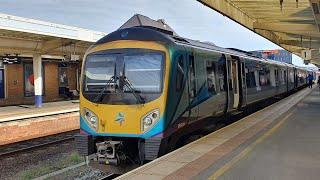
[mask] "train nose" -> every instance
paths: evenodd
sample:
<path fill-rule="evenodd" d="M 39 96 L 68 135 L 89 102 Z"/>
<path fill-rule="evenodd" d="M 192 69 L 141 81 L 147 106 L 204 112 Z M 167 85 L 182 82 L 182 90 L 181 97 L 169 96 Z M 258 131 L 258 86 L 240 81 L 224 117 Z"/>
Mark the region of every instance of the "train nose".
<path fill-rule="evenodd" d="M 112 112 L 106 113 L 103 119 L 101 120 L 103 121 L 102 126 L 104 126 L 103 131 L 106 133 L 127 134 L 139 134 L 140 132 L 140 113 L 142 112 L 137 112 L 137 110 L 132 111 L 134 110 L 122 109 L 124 110 L 120 110 Z"/>

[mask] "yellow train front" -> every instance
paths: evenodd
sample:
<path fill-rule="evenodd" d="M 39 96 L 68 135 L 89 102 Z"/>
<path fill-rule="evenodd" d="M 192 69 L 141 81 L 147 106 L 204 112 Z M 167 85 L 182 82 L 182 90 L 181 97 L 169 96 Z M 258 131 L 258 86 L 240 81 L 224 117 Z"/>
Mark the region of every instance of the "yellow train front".
<path fill-rule="evenodd" d="M 76 138 L 77 149 L 81 155 L 88 156 L 101 164 L 117 165 L 124 164 L 140 164 L 147 160 L 155 159 L 159 154 L 161 141 L 166 123 L 164 114 L 167 97 L 167 90 L 168 86 L 170 65 L 168 44 L 157 42 L 157 32 L 147 28 L 129 28 L 112 33 L 100 40 L 89 49 L 84 58 L 82 69 L 81 91 L 80 100 L 80 126 L 81 132 Z"/>

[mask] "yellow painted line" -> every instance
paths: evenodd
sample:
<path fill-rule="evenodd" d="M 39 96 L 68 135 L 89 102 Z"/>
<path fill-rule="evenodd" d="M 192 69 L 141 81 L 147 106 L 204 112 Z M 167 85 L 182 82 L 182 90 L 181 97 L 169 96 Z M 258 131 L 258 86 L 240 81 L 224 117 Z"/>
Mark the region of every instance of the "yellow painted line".
<path fill-rule="evenodd" d="M 232 167 L 240 160 L 248 155 L 254 148 L 254 147 L 260 143 L 275 132 L 275 131 L 279 129 L 284 122 L 292 115 L 292 112 L 286 116 L 271 129 L 269 130 L 264 134 L 260 137 L 253 143 L 246 148 L 240 153 L 231 160 L 224 165 L 211 175 L 208 179 L 213 180 L 215 180 L 222 175 Z"/>

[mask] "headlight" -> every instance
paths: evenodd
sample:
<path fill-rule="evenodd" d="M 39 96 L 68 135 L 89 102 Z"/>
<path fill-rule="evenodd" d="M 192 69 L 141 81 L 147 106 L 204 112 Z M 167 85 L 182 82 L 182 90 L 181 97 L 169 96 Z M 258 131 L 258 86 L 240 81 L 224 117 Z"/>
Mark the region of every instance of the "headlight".
<path fill-rule="evenodd" d="M 93 129 L 97 130 L 98 124 L 98 117 L 91 111 L 86 108 L 85 109 L 84 107 L 83 112 L 84 117 L 88 123 Z"/>
<path fill-rule="evenodd" d="M 151 128 L 158 121 L 160 117 L 160 113 L 159 109 L 154 109 L 156 110 L 153 110 L 148 113 L 142 118 L 141 122 L 142 126 L 141 125 L 142 132 L 144 132 Z"/>
<path fill-rule="evenodd" d="M 152 120 L 151 118 L 147 117 L 144 119 L 144 125 L 147 126 L 151 126 L 153 121 Z"/>

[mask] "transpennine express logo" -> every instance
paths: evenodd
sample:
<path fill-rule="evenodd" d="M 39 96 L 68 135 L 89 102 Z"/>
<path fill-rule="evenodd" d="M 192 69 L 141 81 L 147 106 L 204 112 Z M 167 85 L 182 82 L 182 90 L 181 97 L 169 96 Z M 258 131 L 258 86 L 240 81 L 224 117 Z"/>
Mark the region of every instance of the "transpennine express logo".
<path fill-rule="evenodd" d="M 125 120 L 124 113 L 123 112 L 119 112 L 116 117 L 115 121 L 119 122 L 120 126 L 122 125 L 122 124 Z"/>

